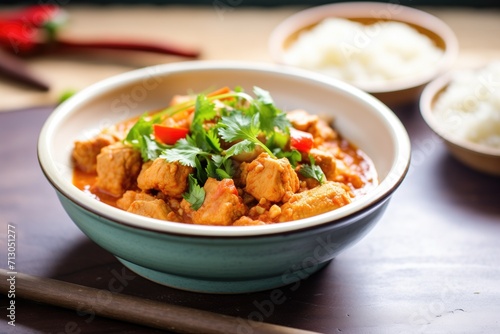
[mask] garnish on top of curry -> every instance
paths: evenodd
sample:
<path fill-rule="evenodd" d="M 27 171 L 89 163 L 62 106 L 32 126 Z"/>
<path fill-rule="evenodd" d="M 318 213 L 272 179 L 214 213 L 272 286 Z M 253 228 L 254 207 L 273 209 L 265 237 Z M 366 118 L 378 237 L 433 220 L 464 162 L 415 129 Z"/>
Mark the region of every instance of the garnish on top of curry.
<path fill-rule="evenodd" d="M 260 225 L 291 221 L 313 216 L 347 205 L 378 185 L 376 170 L 368 157 L 331 127 L 326 120 L 302 110 L 283 111 L 277 108 L 269 92 L 257 87 L 253 88 L 253 95 L 248 94 L 242 89 L 225 87 L 209 93 L 174 96 L 167 109 L 151 112 L 106 128 L 90 140 L 75 142 L 73 153 L 74 169 L 73 184 L 101 201 L 132 213 L 169 221 L 205 225 L 239 226 L 246 225 Z"/>

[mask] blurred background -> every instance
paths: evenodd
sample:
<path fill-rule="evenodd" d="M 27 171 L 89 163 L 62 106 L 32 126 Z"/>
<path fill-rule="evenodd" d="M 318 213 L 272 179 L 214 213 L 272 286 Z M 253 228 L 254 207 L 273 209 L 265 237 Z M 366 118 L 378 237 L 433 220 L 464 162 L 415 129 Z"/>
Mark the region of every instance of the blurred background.
<path fill-rule="evenodd" d="M 265 0 L 230 0 L 228 1 L 220 0 L 134 0 L 61 0 L 59 1 L 46 1 L 46 3 L 56 3 L 61 5 L 70 4 L 132 4 L 136 5 L 141 4 L 154 4 L 163 5 L 167 4 L 184 5 L 213 5 L 217 3 L 227 3 L 232 5 L 247 6 L 287 6 L 300 5 L 311 6 L 339 2 L 341 1 L 308 0 L 290 0 L 286 1 L 282 0 L 267 1 Z M 408 6 L 459 6 L 482 7 L 486 6 L 491 7 L 496 7 L 500 6 L 500 2 L 496 0 L 409 0 L 403 0 L 399 1 L 377 1 L 384 2 L 395 3 Z M 5 0 L 0 2 L 2 4 L 13 4 L 17 5 L 41 3 L 40 1 L 32 0 Z"/>
<path fill-rule="evenodd" d="M 29 5 L 57 5 L 67 13 L 65 23 L 58 29 L 57 36 L 64 40 L 91 42 L 100 40 L 167 44 L 173 47 L 197 51 L 201 60 L 242 60 L 272 62 L 269 50 L 269 37 L 274 29 L 285 19 L 305 8 L 328 3 L 334 3 L 342 1 L 303 0 L 276 1 L 254 0 L 152 0 L 148 1 L 128 0 L 2 0 L 0 4 L 0 15 L 6 15 Z M 0 111 L 55 104 L 69 91 L 77 91 L 107 77 L 142 67 L 171 62 L 190 60 L 194 58 L 144 52 L 100 51 L 95 52 L 47 53 L 20 57 L 30 71 L 45 81 L 49 89 L 41 91 L 13 81 L 0 74 L 0 96 L 9 97 L 0 101 Z M 424 10 L 444 21 L 456 34 L 459 42 L 460 53 L 456 66 L 473 66 L 500 57 L 500 39 L 494 37 L 499 28 L 500 16 L 500 2 L 495 0 L 402 0 L 398 1 L 380 1 L 389 5 L 398 4 Z M 6 45 L 12 44 L 8 35 Z"/>

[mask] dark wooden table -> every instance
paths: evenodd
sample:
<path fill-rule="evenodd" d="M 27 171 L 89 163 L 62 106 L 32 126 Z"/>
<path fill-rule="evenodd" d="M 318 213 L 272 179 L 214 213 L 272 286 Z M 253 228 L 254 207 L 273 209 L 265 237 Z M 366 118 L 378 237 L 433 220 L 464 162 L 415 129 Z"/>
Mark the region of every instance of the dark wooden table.
<path fill-rule="evenodd" d="M 408 176 L 393 197 L 385 216 L 367 237 L 340 255 L 324 269 L 296 285 L 282 288 L 286 299 L 284 303 L 263 309 L 270 297 L 268 292 L 237 295 L 210 295 L 185 292 L 158 285 L 135 275 L 126 269 L 111 255 L 92 242 L 75 226 L 62 209 L 53 190 L 42 174 L 36 158 L 36 147 L 39 130 L 52 109 L 46 107 L 0 113 L 0 206 L 1 220 L 0 268 L 7 268 L 7 224 L 14 225 L 17 232 L 16 270 L 23 273 L 52 278 L 105 290 L 118 289 L 121 293 L 234 316 L 325 333 L 500 333 L 500 179 L 478 173 L 465 167 L 448 155 L 441 140 L 431 133 L 423 122 L 415 105 L 396 111 L 407 128 L 413 143 L 413 159 Z M 16 327 L 7 325 L 7 298 L 1 295 L 0 312 L 0 333 L 152 333 L 161 331 L 16 298 Z"/>

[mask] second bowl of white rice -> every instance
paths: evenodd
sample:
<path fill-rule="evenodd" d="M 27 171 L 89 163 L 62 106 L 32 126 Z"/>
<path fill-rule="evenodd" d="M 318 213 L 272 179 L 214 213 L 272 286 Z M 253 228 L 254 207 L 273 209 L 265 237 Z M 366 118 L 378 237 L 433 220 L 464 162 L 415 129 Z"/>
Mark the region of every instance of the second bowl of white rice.
<path fill-rule="evenodd" d="M 424 119 L 431 129 L 444 140 L 452 154 L 466 165 L 482 172 L 500 176 L 500 60 L 491 62 L 479 68 L 457 69 L 434 80 L 426 86 L 422 93 L 420 101 L 420 110 Z"/>

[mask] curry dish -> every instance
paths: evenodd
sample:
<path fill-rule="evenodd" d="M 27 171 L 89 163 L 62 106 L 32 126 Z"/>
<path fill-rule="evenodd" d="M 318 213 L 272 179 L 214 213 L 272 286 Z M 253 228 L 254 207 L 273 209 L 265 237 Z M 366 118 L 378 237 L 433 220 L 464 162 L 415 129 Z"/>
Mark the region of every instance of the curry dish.
<path fill-rule="evenodd" d="M 108 127 L 90 139 L 76 141 L 73 150 L 74 173 L 73 184 L 98 200 L 132 213 L 158 219 L 192 224 L 234 226 L 271 224 L 306 218 L 339 208 L 356 200 L 377 185 L 377 173 L 369 157 L 343 137 L 323 118 L 304 110 L 282 111 L 276 107 L 269 92 L 255 86 L 251 96 L 240 88 L 223 87 L 215 91 L 193 95 L 179 95 L 173 97 L 168 107 Z"/>

